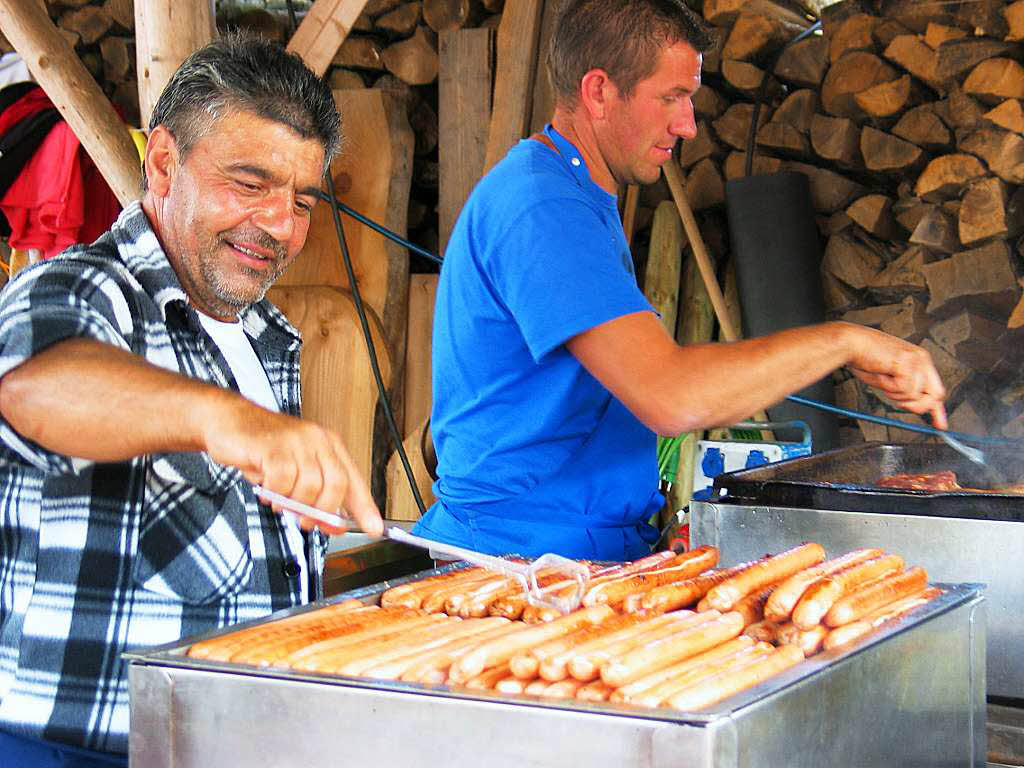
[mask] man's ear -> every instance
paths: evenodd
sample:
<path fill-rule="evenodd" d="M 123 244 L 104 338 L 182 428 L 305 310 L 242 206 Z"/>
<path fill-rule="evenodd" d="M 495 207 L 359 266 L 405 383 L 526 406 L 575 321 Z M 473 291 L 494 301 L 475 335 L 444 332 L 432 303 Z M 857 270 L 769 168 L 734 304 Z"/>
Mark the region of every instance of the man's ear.
<path fill-rule="evenodd" d="M 158 197 L 163 197 L 168 194 L 174 177 L 180 165 L 180 158 L 177 146 L 173 136 L 167 128 L 161 125 L 156 127 L 150 134 L 147 143 L 144 163 L 149 190 Z"/>
<path fill-rule="evenodd" d="M 602 69 L 595 68 L 586 72 L 581 81 L 581 103 L 587 111 L 589 116 L 593 120 L 605 119 L 610 100 L 618 96 L 618 90 L 606 72 Z"/>

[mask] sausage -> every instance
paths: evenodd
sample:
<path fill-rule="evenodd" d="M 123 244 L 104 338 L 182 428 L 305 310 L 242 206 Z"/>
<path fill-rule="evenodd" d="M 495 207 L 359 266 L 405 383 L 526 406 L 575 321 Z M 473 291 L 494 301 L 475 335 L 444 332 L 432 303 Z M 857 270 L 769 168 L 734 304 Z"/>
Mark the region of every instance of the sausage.
<path fill-rule="evenodd" d="M 815 654 L 822 648 L 823 642 L 829 631 L 824 625 L 817 625 L 808 630 L 801 630 L 791 622 L 779 625 L 775 641 L 779 645 L 796 645 L 801 648 L 806 658 Z"/>
<path fill-rule="evenodd" d="M 719 615 L 713 611 L 697 615 L 710 618 L 709 620 L 670 636 L 649 642 L 617 659 L 612 659 L 602 666 L 600 671 L 601 679 L 611 686 L 618 687 L 631 682 L 649 673 L 705 651 L 740 634 L 743 628 L 743 617 L 735 612 Z"/>
<path fill-rule="evenodd" d="M 514 596 L 524 596 L 522 585 L 515 578 L 509 578 L 503 587 L 489 586 L 481 586 L 472 591 L 458 609 L 458 615 L 463 618 L 480 617 L 486 616 L 492 603 L 499 599 Z M 542 588 L 548 586 L 557 581 L 564 579 L 564 574 L 557 568 L 545 568 L 537 571 L 537 583 Z"/>
<path fill-rule="evenodd" d="M 797 602 L 809 586 L 818 580 L 852 565 L 878 557 L 883 554 L 882 550 L 875 548 L 862 548 L 832 559 L 794 574 L 779 585 L 765 604 L 764 614 L 766 619 L 779 622 L 789 618 Z"/>
<path fill-rule="evenodd" d="M 897 555 L 885 555 L 874 559 L 853 565 L 820 580 L 809 586 L 794 608 L 792 614 L 792 622 L 801 629 L 808 630 L 819 624 L 835 602 L 844 594 L 868 582 L 902 571 L 904 566 L 904 560 Z"/>
<path fill-rule="evenodd" d="M 600 623 L 613 614 L 612 609 L 606 606 L 595 606 L 574 612 L 546 624 L 527 627 L 522 630 L 490 641 L 481 645 L 469 652 L 453 663 L 449 671 L 449 679 L 456 683 L 465 681 L 479 674 L 486 668 L 507 663 L 514 655 L 522 650 L 568 633 L 582 625 Z"/>
<path fill-rule="evenodd" d="M 763 620 L 752 623 L 745 627 L 743 634 L 757 641 L 762 642 L 774 643 L 780 627 L 779 623 L 764 618 Z"/>
<path fill-rule="evenodd" d="M 525 685 L 529 682 L 514 676 L 509 676 L 497 681 L 494 685 L 494 689 L 500 693 L 513 694 L 523 694 Z"/>
<path fill-rule="evenodd" d="M 721 611 L 731 610 L 736 603 L 745 596 L 767 585 L 779 582 L 800 571 L 825 560 L 825 551 L 819 544 L 809 542 L 756 563 L 748 568 L 709 590 L 706 597 L 710 606 Z"/>
<path fill-rule="evenodd" d="M 596 679 L 599 675 L 601 666 L 611 659 L 621 656 L 633 648 L 679 632 L 687 627 L 704 622 L 708 618 L 688 611 L 682 611 L 663 615 L 626 630 L 620 635 L 611 640 L 603 638 L 594 645 L 583 645 L 568 657 L 566 668 L 573 678 L 586 682 Z M 540 670 L 543 678 L 545 669 Z"/>
<path fill-rule="evenodd" d="M 374 679 L 396 680 L 409 669 L 467 638 L 479 642 L 495 629 L 507 626 L 510 622 L 498 617 L 489 617 L 485 618 L 466 620 L 456 627 L 452 627 L 450 632 L 436 643 L 427 643 L 389 660 L 380 660 L 362 671 L 362 676 Z"/>
<path fill-rule="evenodd" d="M 662 706 L 666 700 L 682 690 L 711 678 L 724 671 L 769 655 L 775 650 L 771 644 L 759 642 L 745 648 L 740 648 L 697 667 L 692 668 L 661 683 L 633 697 L 631 704 L 651 708 Z"/>
<path fill-rule="evenodd" d="M 345 655 L 346 661 L 340 660 L 322 667 L 322 672 L 331 672 L 348 676 L 362 676 L 367 669 L 408 655 L 412 652 L 440 647 L 452 639 L 466 634 L 465 621 L 455 618 L 451 618 L 407 632 L 404 632 L 389 642 L 375 642 L 364 648 L 354 649 Z"/>
<path fill-rule="evenodd" d="M 760 621 L 764 620 L 764 606 L 776 587 L 776 584 L 770 584 L 745 596 L 734 604 L 732 610 L 741 614 L 745 627 Z"/>
<path fill-rule="evenodd" d="M 670 561 L 666 567 L 614 579 L 589 588 L 582 601 L 584 605 L 607 603 L 616 606 L 632 594 L 649 591 L 655 587 L 692 578 L 715 566 L 718 562 L 719 554 L 716 547 L 705 546 Z"/>
<path fill-rule="evenodd" d="M 630 703 L 638 696 L 671 680 L 676 679 L 692 670 L 704 668 L 710 664 L 744 649 L 755 646 L 755 641 L 748 636 L 741 635 L 693 657 L 653 672 L 614 690 L 610 697 L 610 701 L 617 702 Z"/>
<path fill-rule="evenodd" d="M 601 623 L 583 626 L 566 635 L 526 650 L 513 657 L 510 662 L 510 668 L 515 676 L 525 679 L 529 679 L 537 676 L 541 663 L 550 658 L 566 652 L 586 642 L 638 623 L 643 617 L 628 615 L 613 615 Z M 557 679 L 564 679 L 564 675 Z"/>
<path fill-rule="evenodd" d="M 483 568 L 472 566 L 466 568 L 454 570 L 422 580 L 409 582 L 392 588 L 382 593 L 380 600 L 381 607 L 402 606 L 413 608 L 419 608 L 424 598 L 439 588 L 449 586 L 455 583 L 469 582 L 478 578 L 487 573 Z"/>
<path fill-rule="evenodd" d="M 905 571 L 866 585 L 836 601 L 825 616 L 824 623 L 829 627 L 834 628 L 858 619 L 887 604 L 921 591 L 927 587 L 927 573 L 920 565 Z"/>
<path fill-rule="evenodd" d="M 607 701 L 614 690 L 609 686 L 600 680 L 596 680 L 589 683 L 582 684 L 580 688 L 576 691 L 575 697 L 579 700 L 600 702 L 601 701 Z"/>
<path fill-rule="evenodd" d="M 508 577 L 484 571 L 482 575 L 473 580 L 440 587 L 424 597 L 420 608 L 429 613 L 443 612 L 449 600 L 456 602 L 455 613 L 469 591 L 485 585 L 497 584 L 503 585 Z"/>
<path fill-rule="evenodd" d="M 712 571 L 678 583 L 656 587 L 637 601 L 627 600 L 622 609 L 628 612 L 643 610 L 654 612 L 665 612 L 689 607 L 704 597 L 709 589 L 739 573 L 757 561 L 752 561 L 729 568 Z"/>
<path fill-rule="evenodd" d="M 570 699 L 575 697 L 578 691 L 585 683 L 574 679 L 567 679 L 557 682 L 550 683 L 540 692 L 540 696 L 545 698 L 562 699 Z"/>
<path fill-rule="evenodd" d="M 705 708 L 761 683 L 779 674 L 804 660 L 803 654 L 798 646 L 786 645 L 776 649 L 766 656 L 754 659 L 725 670 L 711 677 L 687 687 L 671 696 L 666 703 L 674 709 L 690 712 Z"/>
<path fill-rule="evenodd" d="M 468 689 L 481 690 L 492 690 L 500 680 L 507 679 L 510 675 L 507 662 L 482 671 L 480 673 L 466 680 L 463 686 Z"/>
<path fill-rule="evenodd" d="M 406 682 L 414 682 L 428 684 L 440 684 L 446 682 L 450 665 L 463 655 L 484 642 L 521 629 L 521 624 L 509 622 L 498 617 L 488 617 L 489 621 L 505 621 L 506 623 L 485 632 L 480 635 L 457 639 L 434 651 L 427 654 L 401 674 L 399 680 Z"/>
<path fill-rule="evenodd" d="M 540 696 L 550 683 L 541 679 L 537 679 L 530 682 L 524 686 L 523 693 L 529 695 Z"/>
<path fill-rule="evenodd" d="M 823 646 L 826 651 L 846 644 L 869 633 L 886 622 L 900 617 L 913 609 L 930 601 L 942 594 L 942 590 L 931 586 L 921 592 L 888 604 L 860 619 L 831 630 L 824 639 Z"/>
<path fill-rule="evenodd" d="M 370 639 L 375 642 L 393 639 L 403 633 L 444 619 L 440 615 L 414 615 L 408 617 L 386 622 L 338 637 L 314 643 L 292 653 L 279 660 L 280 665 L 307 671 L 318 671 L 321 664 L 332 658 L 335 653 L 342 653 L 354 647 L 364 646 Z"/>

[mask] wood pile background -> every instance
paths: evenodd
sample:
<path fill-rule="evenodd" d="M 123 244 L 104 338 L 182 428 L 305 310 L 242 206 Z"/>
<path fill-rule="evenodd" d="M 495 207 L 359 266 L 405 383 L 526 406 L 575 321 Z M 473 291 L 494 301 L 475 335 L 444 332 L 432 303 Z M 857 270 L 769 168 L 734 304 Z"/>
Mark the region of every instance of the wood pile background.
<path fill-rule="evenodd" d="M 720 45 L 704 58 L 704 86 L 695 98 L 699 135 L 678 152 L 687 198 L 696 215 L 737 328 L 740 310 L 730 258 L 724 183 L 743 174 L 754 103 L 762 93 L 752 171 L 798 170 L 809 177 L 822 248 L 822 280 L 829 316 L 876 327 L 928 347 L 949 387 L 953 429 L 1024 437 L 1022 264 L 1024 240 L 1024 1 L 845 0 L 829 5 L 794 0 L 708 0 L 689 3 L 715 27 Z M 386 184 L 363 189 L 374 164 L 356 156 L 335 167 L 338 188 L 429 252 L 440 253 L 472 185 L 518 140 L 545 124 L 553 106 L 542 58 L 561 0 L 366 0 L 365 4 L 338 1 L 354 19 L 344 41 L 324 70 L 341 103 L 358 104 L 358 152 L 389 152 Z M 420 483 L 429 498 L 429 336 L 437 267 L 423 257 L 373 239 L 348 220 L 344 225 L 357 253 L 357 275 L 366 280 L 391 392 Z M 716 324 L 664 180 L 647 187 L 622 191 L 623 219 L 644 288 L 682 344 L 717 338 Z M 130 124 L 139 123 L 133 0 L 45 0 L 50 16 Z M 354 330 L 346 277 L 338 272 L 333 223 L 325 209 L 298 266 L 280 290 L 325 349 L 341 345 L 352 365 L 366 365 L 357 347 L 339 339 Z M 395 518 L 417 517 L 379 411 L 363 421 L 375 494 Z M 291 30 L 284 2 L 270 7 L 218 2 L 217 28 L 245 27 L 287 43 Z M 843 373 L 835 378 L 838 404 L 913 421 L 871 394 Z M 914 433 L 850 421 L 840 435 L 844 444 L 862 440 L 913 441 Z M 812 23 L 812 10 L 822 16 L 824 33 L 787 45 Z M 370 387 L 349 382 L 337 391 L 371 393 Z M 364 89 L 380 92 L 380 100 L 351 94 Z M 310 0 L 295 0 L 301 15 L 310 9 Z M 323 370 L 340 375 L 324 357 Z"/>

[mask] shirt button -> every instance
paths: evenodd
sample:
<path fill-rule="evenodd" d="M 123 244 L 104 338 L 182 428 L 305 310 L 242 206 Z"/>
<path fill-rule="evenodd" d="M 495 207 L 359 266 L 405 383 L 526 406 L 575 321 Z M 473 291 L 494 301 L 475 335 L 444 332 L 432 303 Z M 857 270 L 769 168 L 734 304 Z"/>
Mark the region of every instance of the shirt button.
<path fill-rule="evenodd" d="M 574 156 L 571 160 L 571 164 L 576 167 L 580 166 L 581 162 L 579 158 L 575 157 Z"/>
<path fill-rule="evenodd" d="M 289 578 L 296 578 L 301 572 L 300 566 L 294 558 L 290 558 L 283 563 L 282 570 L 284 575 Z"/>

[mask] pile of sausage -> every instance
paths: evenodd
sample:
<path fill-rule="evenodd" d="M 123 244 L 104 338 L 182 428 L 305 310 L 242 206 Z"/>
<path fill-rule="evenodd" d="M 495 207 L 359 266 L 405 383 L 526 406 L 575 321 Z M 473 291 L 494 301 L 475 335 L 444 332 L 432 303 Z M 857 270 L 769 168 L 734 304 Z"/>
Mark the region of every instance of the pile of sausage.
<path fill-rule="evenodd" d="M 315 672 L 561 698 L 617 702 L 644 707 L 670 707 L 684 711 L 701 710 L 775 676 L 816 652 L 844 645 L 939 595 L 921 567 L 906 569 L 901 558 L 875 549 L 860 549 L 828 561 L 821 546 L 810 542 L 781 554 L 717 571 L 718 551 L 708 546 L 684 554 L 662 553 L 625 565 L 594 569 L 581 608 L 563 617 L 529 605 L 520 587 L 508 579 L 473 567 L 396 587 L 382 594 L 380 607 L 351 600 L 194 644 L 188 654 L 194 658 Z M 554 571 L 539 578 L 547 592 L 557 594 L 571 588 Z"/>

